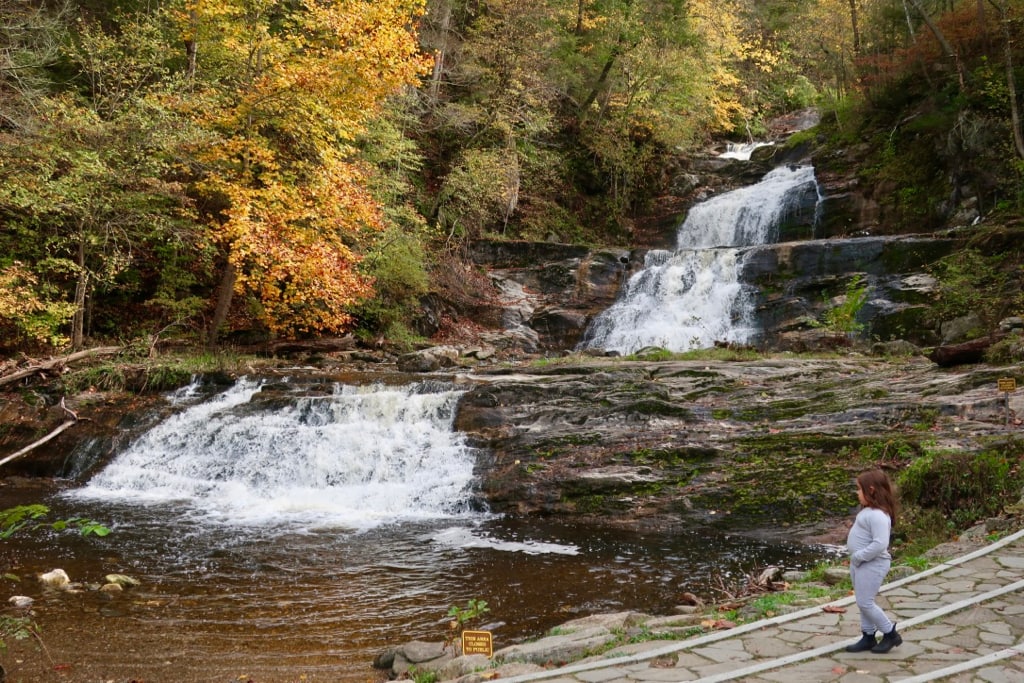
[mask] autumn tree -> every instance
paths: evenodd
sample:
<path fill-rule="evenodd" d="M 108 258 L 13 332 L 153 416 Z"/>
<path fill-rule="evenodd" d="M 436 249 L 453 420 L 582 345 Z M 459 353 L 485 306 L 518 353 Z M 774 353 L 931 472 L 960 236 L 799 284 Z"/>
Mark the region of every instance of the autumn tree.
<path fill-rule="evenodd" d="M 247 296 L 255 318 L 273 334 L 340 331 L 352 320 L 348 308 L 369 294 L 371 282 L 355 268 L 360 256 L 350 247 L 354 234 L 380 226 L 380 208 L 366 189 L 366 169 L 355 159 L 353 141 L 386 96 L 414 83 L 429 65 L 418 53 L 413 23 L 422 10 L 421 0 L 282 2 L 274 0 L 187 1 L 176 5 L 175 17 L 186 52 L 184 62 L 188 83 L 176 106 L 204 133 L 189 150 L 202 171 L 195 185 L 213 239 L 221 251 L 221 274 L 209 339 L 215 341 L 229 314 L 235 293 Z"/>
<path fill-rule="evenodd" d="M 84 343 L 91 297 L 98 290 L 130 289 L 121 276 L 141 266 L 139 259 L 152 244 L 173 241 L 172 233 L 188 223 L 189 215 L 181 185 L 165 180 L 167 156 L 161 152 L 163 122 L 158 110 L 148 105 L 143 94 L 160 67 L 150 30 L 144 24 L 133 24 L 118 34 L 109 34 L 89 22 L 82 22 L 72 40 L 61 41 L 61 60 L 75 74 L 64 93 L 31 97 L 24 89 L 18 94 L 29 98 L 34 117 L 10 135 L 0 158 L 0 211 L 7 215 L 13 257 L 22 259 L 32 276 L 20 278 L 25 287 L 37 282 L 41 292 L 65 291 L 71 304 L 71 346 L 79 349 Z"/>

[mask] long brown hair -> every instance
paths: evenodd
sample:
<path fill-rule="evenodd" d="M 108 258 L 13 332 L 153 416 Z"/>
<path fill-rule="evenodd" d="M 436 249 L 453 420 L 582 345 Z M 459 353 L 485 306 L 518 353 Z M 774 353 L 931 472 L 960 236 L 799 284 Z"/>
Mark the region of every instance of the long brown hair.
<path fill-rule="evenodd" d="M 863 494 L 868 506 L 880 509 L 888 514 L 891 520 L 891 524 L 895 527 L 898 508 L 897 499 L 894 486 L 886 473 L 880 469 L 873 469 L 861 473 L 857 478 L 857 482 Z"/>

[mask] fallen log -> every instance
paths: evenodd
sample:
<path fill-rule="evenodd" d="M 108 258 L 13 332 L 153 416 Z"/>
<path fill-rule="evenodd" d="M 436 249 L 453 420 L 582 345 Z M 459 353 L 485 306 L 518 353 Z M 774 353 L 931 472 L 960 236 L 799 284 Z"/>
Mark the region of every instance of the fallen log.
<path fill-rule="evenodd" d="M 23 448 L 15 453 L 0 460 L 0 466 L 1 466 L 22 456 L 39 446 L 51 440 L 77 422 L 77 418 L 66 421 L 45 436 L 31 444 Z"/>
<path fill-rule="evenodd" d="M 321 353 L 348 351 L 354 349 L 356 345 L 356 339 L 350 335 L 340 337 L 324 338 L 309 340 L 282 340 L 269 343 L 268 350 L 273 354 L 286 354 L 310 352 Z"/>
<path fill-rule="evenodd" d="M 926 357 L 941 367 L 950 367 L 981 362 L 984 358 L 985 350 L 1007 335 L 997 334 L 957 344 L 935 347 Z"/>
<path fill-rule="evenodd" d="M 98 347 L 70 354 L 62 357 L 44 361 L 4 376 L 0 378 L 0 387 L 38 373 L 58 368 L 82 359 L 98 356 L 115 355 L 123 349 L 119 346 L 112 346 L 108 347 Z"/>

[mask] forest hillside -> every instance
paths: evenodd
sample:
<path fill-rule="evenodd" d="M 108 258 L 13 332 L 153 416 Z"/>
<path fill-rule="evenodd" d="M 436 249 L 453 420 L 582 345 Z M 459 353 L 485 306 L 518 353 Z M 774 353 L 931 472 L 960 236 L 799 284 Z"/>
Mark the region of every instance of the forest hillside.
<path fill-rule="evenodd" d="M 943 286 L 937 305 L 948 318 L 997 304 L 1002 315 L 1020 314 L 1024 155 L 1021 84 L 1024 79 L 1024 1 L 1008 0 L 369 0 L 315 2 L 304 0 L 0 0 L 0 353 L 15 359 L 109 344 L 210 346 L 353 335 L 360 343 L 411 345 L 452 325 L 474 299 L 491 296 L 488 282 L 466 257 L 478 239 L 641 247 L 652 226 L 676 219 L 694 197 L 673 184 L 695 159 L 732 142 L 774 139 L 781 132 L 771 124 L 789 113 L 814 107 L 822 124 L 794 138 L 826 176 L 846 179 L 874 201 L 877 232 L 961 230 L 964 248 L 934 269 Z M 429 295 L 447 302 L 453 319 L 422 321 L 421 301 Z"/>

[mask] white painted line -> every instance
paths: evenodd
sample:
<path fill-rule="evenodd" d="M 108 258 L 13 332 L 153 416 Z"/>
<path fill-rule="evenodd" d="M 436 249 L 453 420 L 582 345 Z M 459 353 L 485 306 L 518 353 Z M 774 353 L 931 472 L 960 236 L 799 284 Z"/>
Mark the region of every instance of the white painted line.
<path fill-rule="evenodd" d="M 925 683 L 986 666 L 1014 656 L 1024 654 L 1024 641 L 1020 641 L 1015 647 L 1003 649 L 965 662 L 961 662 L 941 669 L 907 678 L 897 679 L 898 683 Z"/>

